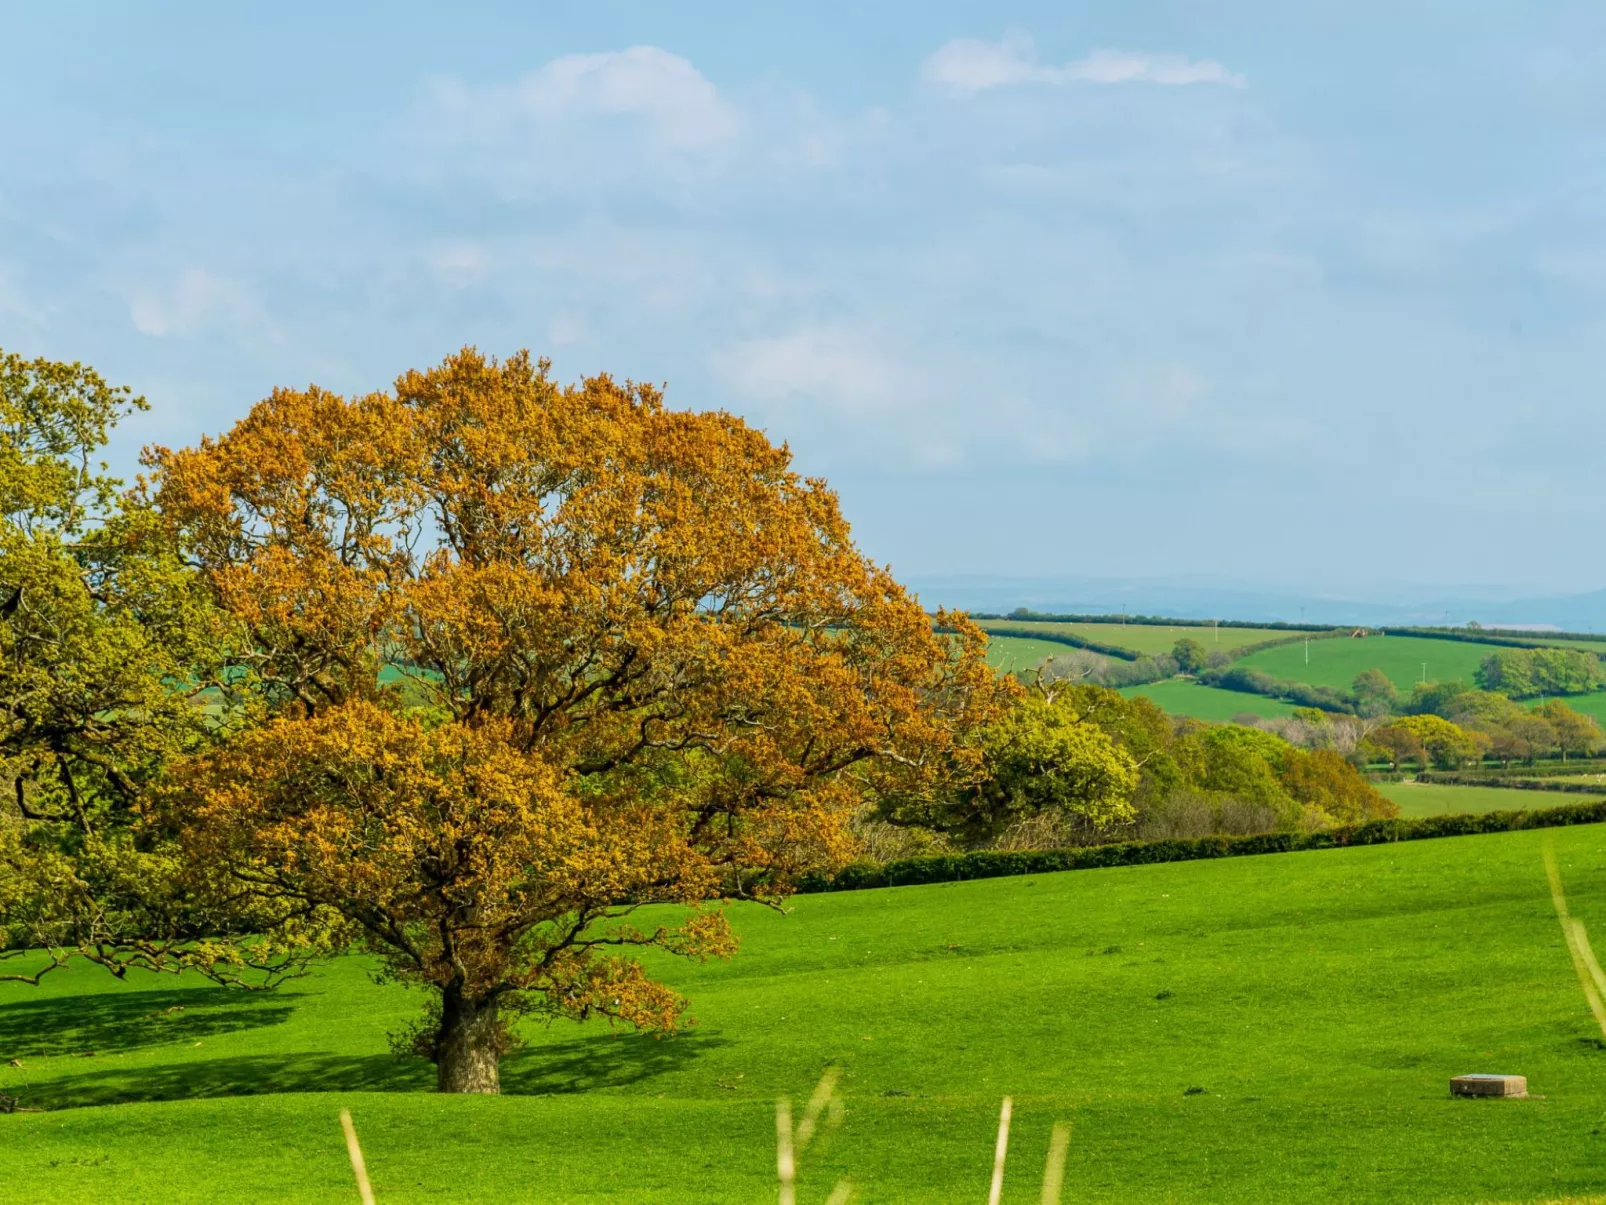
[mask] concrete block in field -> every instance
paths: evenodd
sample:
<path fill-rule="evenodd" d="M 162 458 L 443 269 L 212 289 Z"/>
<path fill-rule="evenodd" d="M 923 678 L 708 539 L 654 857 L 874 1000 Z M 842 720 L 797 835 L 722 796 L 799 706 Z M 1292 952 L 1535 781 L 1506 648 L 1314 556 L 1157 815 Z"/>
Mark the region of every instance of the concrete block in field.
<path fill-rule="evenodd" d="M 1523 1097 L 1528 1094 L 1525 1076 L 1490 1074 L 1471 1074 L 1454 1077 L 1451 1081 L 1452 1095 L 1504 1097 Z"/>

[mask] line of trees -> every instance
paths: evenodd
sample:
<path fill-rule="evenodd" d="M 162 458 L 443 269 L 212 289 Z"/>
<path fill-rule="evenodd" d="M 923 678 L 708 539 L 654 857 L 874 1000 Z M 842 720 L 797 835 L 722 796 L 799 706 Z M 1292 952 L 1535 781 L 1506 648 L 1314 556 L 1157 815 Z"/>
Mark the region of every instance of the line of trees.
<path fill-rule="evenodd" d="M 1480 688 L 1516 699 L 1544 696 L 1583 694 L 1599 689 L 1606 681 L 1599 656 L 1584 650 L 1555 648 L 1503 649 L 1484 658 L 1475 673 L 1475 680 Z"/>

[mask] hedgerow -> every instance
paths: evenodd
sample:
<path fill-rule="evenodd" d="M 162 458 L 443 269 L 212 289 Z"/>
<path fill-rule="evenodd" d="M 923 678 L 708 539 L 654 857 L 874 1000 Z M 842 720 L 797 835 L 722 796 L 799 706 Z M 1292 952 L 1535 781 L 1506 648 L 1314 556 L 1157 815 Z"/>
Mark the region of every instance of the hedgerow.
<path fill-rule="evenodd" d="M 1279 832 L 1247 836 L 1135 842 L 1035 851 L 986 851 L 891 860 L 885 863 L 855 862 L 832 876 L 812 875 L 799 880 L 801 892 L 844 891 L 1102 868 L 1325 849 L 1606 822 L 1606 799 L 1587 803 L 1540 809 L 1379 820 L 1312 833 Z"/>

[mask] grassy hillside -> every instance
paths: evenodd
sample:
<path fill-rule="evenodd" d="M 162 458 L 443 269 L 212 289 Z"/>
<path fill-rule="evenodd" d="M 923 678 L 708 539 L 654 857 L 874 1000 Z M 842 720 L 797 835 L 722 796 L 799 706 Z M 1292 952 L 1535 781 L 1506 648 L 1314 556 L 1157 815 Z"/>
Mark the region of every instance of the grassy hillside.
<path fill-rule="evenodd" d="M 994 669 L 1004 673 L 1031 669 L 1052 657 L 1073 651 L 1067 646 L 1058 642 L 1013 637 L 991 636 L 988 641 L 987 660 Z"/>
<path fill-rule="evenodd" d="M 1043 621 L 988 620 L 980 622 L 983 627 L 1023 628 L 1072 634 L 1101 643 L 1145 654 L 1168 653 L 1177 641 L 1185 637 L 1195 639 L 1211 650 L 1231 651 L 1263 640 L 1287 637 L 1293 634 L 1286 630 L 1245 628 L 1213 628 L 1187 625 L 1167 626 L 1140 624 L 1102 623 L 1059 623 Z"/>
<path fill-rule="evenodd" d="M 1246 713 L 1266 717 L 1281 717 L 1291 715 L 1296 708 L 1291 704 L 1262 696 L 1201 685 L 1186 679 L 1173 679 L 1157 683 L 1124 688 L 1118 692 L 1129 697 L 1144 696 L 1167 712 L 1210 722 L 1225 722 L 1237 715 Z"/>
<path fill-rule="evenodd" d="M 1378 790 L 1400 806 L 1400 814 L 1405 817 L 1509 811 L 1557 806 L 1564 803 L 1589 801 L 1589 796 L 1538 792 L 1496 787 L 1462 786 L 1405 782 L 1378 785 Z M 1601 794 L 1606 797 L 1606 786 Z"/>
<path fill-rule="evenodd" d="M 999 1096 L 1017 1100 L 1005 1201 L 1034 1202 L 1050 1125 L 1074 1123 L 1066 1202 L 1530 1201 L 1601 1190 L 1606 1181 L 1599 1155 L 1606 1054 L 1571 967 L 1540 867 L 1541 841 L 1555 840 L 1574 913 L 1606 941 L 1606 827 L 1235 859 L 800 898 L 789 915 L 739 908 L 746 949 L 733 963 L 675 968 L 703 1023 L 689 1036 L 664 1043 L 561 1024 L 529 1028 L 530 1047 L 509 1060 L 504 1098 L 439 1098 L 423 1092 L 427 1070 L 390 1059 L 382 1035 L 417 1004 L 405 991 L 372 986 L 359 959 L 346 960 L 275 996 L 240 996 L 173 980 L 128 983 L 78 971 L 40 990 L 0 987 L 0 1090 L 61 1111 L 0 1116 L 0 1176 L 9 1202 L 353 1201 L 335 1114 L 353 1109 L 380 1201 L 757 1202 L 773 1199 L 773 1098 L 806 1093 L 828 1061 L 844 1067 L 845 1124 L 804 1162 L 802 1202 L 821 1202 L 839 1174 L 853 1176 L 862 1202 L 970 1202 L 984 1198 Z M 1448 1098 L 1447 1078 L 1469 1070 L 1526 1073 L 1533 1100 L 1477 1103 Z"/>
<path fill-rule="evenodd" d="M 1348 690 L 1356 675 L 1368 669 L 1381 669 L 1403 695 L 1409 693 L 1414 683 L 1422 679 L 1424 661 L 1427 681 L 1464 680 L 1469 686 L 1481 660 L 1495 650 L 1494 646 L 1418 637 L 1375 636 L 1358 639 L 1342 638 L 1309 641 L 1307 663 L 1304 643 L 1266 650 L 1244 658 L 1239 664 L 1259 669 L 1279 678 Z"/>

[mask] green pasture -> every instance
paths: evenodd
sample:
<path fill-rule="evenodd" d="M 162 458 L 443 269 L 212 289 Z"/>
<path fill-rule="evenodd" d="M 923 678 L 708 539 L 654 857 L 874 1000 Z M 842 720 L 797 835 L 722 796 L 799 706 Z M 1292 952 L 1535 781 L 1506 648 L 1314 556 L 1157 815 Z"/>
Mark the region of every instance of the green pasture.
<path fill-rule="evenodd" d="M 1049 658 L 1075 651 L 1065 644 L 1043 640 L 1013 637 L 990 636 L 987 645 L 987 659 L 990 665 L 1001 673 L 1031 670 Z"/>
<path fill-rule="evenodd" d="M 1554 841 L 1574 916 L 1606 936 L 1606 827 L 1591 827 L 805 897 L 784 915 L 745 905 L 734 910 L 745 946 L 734 962 L 671 967 L 701 1024 L 668 1042 L 564 1023 L 528 1027 L 529 1046 L 508 1059 L 502 1098 L 443 1098 L 427 1093 L 428 1068 L 389 1056 L 383 1034 L 411 1015 L 417 996 L 370 982 L 366 960 L 347 958 L 276 994 L 244 995 L 168 977 L 118 981 L 87 968 L 34 988 L 0 986 L 0 1089 L 45 1112 L 0 1115 L 0 1179 L 8 1202 L 354 1202 L 336 1115 L 352 1109 L 380 1203 L 465 1201 L 700 1205 L 773 1203 L 773 1101 L 782 1094 L 801 1101 L 828 1063 L 843 1068 L 844 1122 L 803 1156 L 800 1201 L 815 1205 L 846 1175 L 863 1203 L 983 1201 L 1000 1096 L 1016 1102 L 1004 1201 L 1035 1203 L 1050 1126 L 1073 1124 L 1065 1202 L 1521 1202 L 1606 1189 L 1606 1048 L 1573 972 L 1540 864 L 1541 842 Z M 1525 1073 L 1534 1097 L 1517 1102 L 1450 1099 L 1448 1078 L 1472 1070 Z"/>
<path fill-rule="evenodd" d="M 1589 715 L 1606 726 L 1606 691 L 1599 691 L 1584 695 L 1560 696 L 1561 701 L 1574 710 L 1582 714 Z M 1546 700 L 1537 698 L 1523 701 L 1524 705 L 1531 707 L 1541 706 Z"/>
<path fill-rule="evenodd" d="M 1295 707 L 1285 702 L 1263 696 L 1202 685 L 1188 679 L 1174 678 L 1158 683 L 1122 688 L 1119 693 L 1131 697 L 1145 696 L 1168 713 L 1190 717 L 1208 722 L 1225 722 L 1242 713 L 1271 718 L 1285 717 L 1293 714 Z"/>
<path fill-rule="evenodd" d="M 1425 784 L 1409 782 L 1377 784 L 1378 790 L 1399 806 L 1401 816 L 1410 818 L 1436 815 L 1525 810 L 1592 802 L 1591 797 L 1581 794 L 1525 790 L 1518 788 Z M 1606 783 L 1601 794 L 1606 797 Z"/>
<path fill-rule="evenodd" d="M 1180 638 L 1196 639 L 1208 649 L 1229 652 L 1260 641 L 1287 637 L 1296 634 L 1285 630 L 1249 628 L 1212 628 L 1208 626 L 1104 623 L 1063 623 L 1047 621 L 986 620 L 978 622 L 984 627 L 1006 627 L 1072 634 L 1104 644 L 1144 654 L 1168 653 Z"/>
<path fill-rule="evenodd" d="M 1263 671 L 1281 679 L 1348 690 L 1356 676 L 1367 669 L 1380 669 L 1403 695 L 1408 695 L 1414 684 L 1425 677 L 1427 681 L 1463 680 L 1469 687 L 1481 660 L 1495 650 L 1494 646 L 1420 637 L 1374 636 L 1359 638 L 1344 637 L 1324 639 L 1270 649 L 1244 657 L 1238 664 Z"/>

